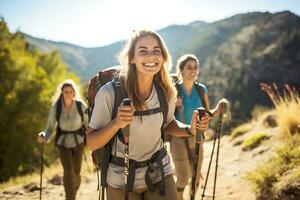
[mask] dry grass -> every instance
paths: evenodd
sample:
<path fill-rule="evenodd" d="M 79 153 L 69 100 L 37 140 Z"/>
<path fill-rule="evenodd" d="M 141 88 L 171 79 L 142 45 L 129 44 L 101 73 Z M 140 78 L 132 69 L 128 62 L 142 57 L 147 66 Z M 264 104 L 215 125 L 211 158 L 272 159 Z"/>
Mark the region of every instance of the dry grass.
<path fill-rule="evenodd" d="M 265 111 L 259 114 L 261 115 L 256 118 L 256 126 L 259 126 L 261 128 L 267 128 L 271 127 L 278 126 L 277 121 L 276 113 L 275 109 L 270 110 L 266 111 Z M 273 124 L 275 123 L 277 124 L 272 126 L 270 123 L 270 118 L 273 118 L 275 122 L 273 122 Z"/>
<path fill-rule="evenodd" d="M 275 107 L 273 113 L 267 113 L 258 119 L 262 125 L 268 115 L 275 116 L 279 136 L 281 136 L 285 144 L 279 149 L 278 149 L 275 156 L 266 162 L 261 164 L 255 171 L 247 173 L 246 177 L 252 184 L 257 194 L 257 199 L 283 200 L 288 199 L 298 199 L 300 192 L 300 136 L 299 132 L 300 128 L 300 98 L 295 88 L 291 89 L 289 85 L 285 84 L 285 89 L 281 92 L 279 91 L 278 86 L 274 83 L 270 85 L 262 83 L 261 87 L 268 95 Z"/>
<path fill-rule="evenodd" d="M 278 128 L 279 126 L 279 131 L 282 135 L 283 136 L 290 136 L 297 132 L 300 128 L 300 103 L 299 98 L 298 96 L 298 100 L 294 99 L 289 100 L 288 102 L 286 101 L 276 105 L 277 118 Z"/>
<path fill-rule="evenodd" d="M 36 172 L 22 176 L 15 177 L 11 178 L 6 182 L 0 184 L 0 190 L 3 190 L 12 186 L 21 185 L 25 185 L 30 183 L 39 181 L 40 177 L 40 172 L 38 171 Z M 58 160 L 54 163 L 49 167 L 45 167 L 44 169 L 43 178 L 47 178 L 47 179 L 57 174 L 62 174 L 62 167 Z"/>
<path fill-rule="evenodd" d="M 40 171 L 36 171 L 36 172 L 22 176 L 16 177 L 14 177 L 10 179 L 6 182 L 0 184 L 0 191 L 4 190 L 11 187 L 14 187 L 22 185 L 26 185 L 33 182 L 39 182 L 40 180 Z M 52 164 L 48 167 L 44 168 L 43 176 L 43 180 L 47 179 L 48 180 L 52 178 L 52 177 L 56 175 L 63 176 L 63 171 L 62 166 L 59 160 L 57 160 Z M 92 163 L 90 154 L 87 151 L 86 155 L 87 159 L 87 163 L 83 157 L 82 165 L 81 176 L 86 176 L 90 174 L 94 169 L 93 163 Z"/>
<path fill-rule="evenodd" d="M 232 131 L 231 136 L 232 139 L 240 136 L 243 135 L 249 131 L 253 129 L 253 123 L 249 122 L 250 123 L 246 123 L 241 125 L 237 127 Z"/>
<path fill-rule="evenodd" d="M 266 92 L 273 103 L 275 107 L 276 119 L 278 126 L 280 135 L 283 137 L 289 137 L 300 130 L 300 100 L 299 95 L 295 88 L 290 89 L 292 88 L 287 84 L 285 84 L 285 89 L 280 93 L 278 87 L 274 82 L 272 86 L 261 82 L 261 86 L 262 90 Z"/>

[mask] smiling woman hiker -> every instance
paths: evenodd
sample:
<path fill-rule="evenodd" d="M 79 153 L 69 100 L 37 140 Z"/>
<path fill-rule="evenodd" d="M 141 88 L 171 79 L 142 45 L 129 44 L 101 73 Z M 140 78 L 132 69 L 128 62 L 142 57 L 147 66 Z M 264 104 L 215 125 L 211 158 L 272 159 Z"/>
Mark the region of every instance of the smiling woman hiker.
<path fill-rule="evenodd" d="M 79 188 L 81 180 L 80 174 L 84 144 L 85 132 L 88 121 L 88 117 L 84 112 L 86 109 L 86 105 L 84 104 L 79 92 L 77 85 L 72 80 L 68 79 L 58 86 L 56 94 L 54 96 L 54 103 L 50 110 L 46 131 L 39 133 L 38 142 L 43 144 L 48 141 L 51 133 L 57 122 L 57 127 L 55 139 L 55 143 L 58 148 L 61 162 L 63 167 L 64 175 L 63 180 L 66 198 L 68 200 L 75 200 L 76 194 Z"/>
<path fill-rule="evenodd" d="M 107 184 L 107 200 L 114 200 L 126 199 L 161 200 L 177 200 L 176 186 L 172 174 L 172 170 L 169 156 L 164 148 L 163 131 L 176 137 L 186 137 L 196 134 L 196 126 L 201 130 L 207 129 L 209 118 L 205 115 L 201 121 L 197 122 L 198 112 L 194 112 L 189 126 L 176 121 L 174 115 L 176 91 L 171 81 L 168 71 L 168 67 L 170 67 L 170 57 L 167 49 L 161 37 L 155 32 L 147 30 L 138 30 L 133 32 L 131 37 L 122 51 L 119 58 L 120 64 L 123 66 L 120 74 L 117 78 L 103 86 L 96 95 L 95 104 L 89 125 L 87 140 L 88 147 L 93 151 L 102 147 L 109 147 L 107 162 L 107 177 L 101 177 Z M 129 173 L 126 178 L 124 171 L 124 166 L 126 163 L 126 159 L 124 159 L 126 146 L 129 146 Z M 122 130 L 129 125 L 129 138 L 124 137 Z M 127 96 L 131 101 L 131 105 L 123 105 L 122 100 Z M 116 103 L 116 98 L 120 99 L 120 93 L 124 94 L 122 99 Z"/>
<path fill-rule="evenodd" d="M 177 74 L 180 81 L 176 83 L 176 86 L 178 94 L 176 105 L 175 115 L 176 119 L 183 123 L 187 124 L 192 120 L 193 111 L 199 107 L 203 107 L 207 110 L 209 110 L 209 104 L 207 91 L 207 87 L 203 84 L 196 82 L 199 74 L 199 62 L 196 56 L 192 54 L 185 54 L 178 59 L 177 64 Z M 176 184 L 177 188 L 178 196 L 179 200 L 183 200 L 183 193 L 184 189 L 192 175 L 192 164 L 195 152 L 195 137 L 184 138 L 172 137 L 170 144 L 170 148 L 173 160 L 175 167 L 177 178 Z M 198 178 L 197 176 L 196 185 L 198 186 L 200 182 L 202 161 L 203 161 L 203 154 L 204 150 L 202 145 L 200 145 L 199 158 L 199 162 L 197 172 Z M 219 105 L 214 109 L 210 111 L 215 116 L 218 112 Z"/>

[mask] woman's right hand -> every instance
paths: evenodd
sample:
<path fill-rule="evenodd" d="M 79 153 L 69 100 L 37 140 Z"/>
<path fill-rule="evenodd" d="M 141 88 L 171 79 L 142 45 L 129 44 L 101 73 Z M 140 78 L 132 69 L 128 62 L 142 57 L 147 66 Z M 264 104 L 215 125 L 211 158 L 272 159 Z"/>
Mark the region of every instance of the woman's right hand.
<path fill-rule="evenodd" d="M 197 131 L 197 129 L 201 131 L 203 131 L 207 130 L 209 126 L 209 122 L 212 118 L 211 117 L 208 113 L 204 113 L 206 114 L 200 119 L 199 118 L 199 112 L 198 110 L 194 110 L 191 121 L 190 132 L 194 135 L 196 135 Z"/>
<path fill-rule="evenodd" d="M 128 125 L 130 124 L 133 119 L 133 116 L 134 110 L 132 105 L 120 105 L 118 109 L 118 112 L 116 118 L 116 125 L 120 128 L 124 128 Z"/>
<path fill-rule="evenodd" d="M 45 135 L 45 131 L 44 133 L 43 131 L 39 133 L 38 136 L 37 141 L 38 139 L 38 143 L 44 144 L 46 142 Z"/>

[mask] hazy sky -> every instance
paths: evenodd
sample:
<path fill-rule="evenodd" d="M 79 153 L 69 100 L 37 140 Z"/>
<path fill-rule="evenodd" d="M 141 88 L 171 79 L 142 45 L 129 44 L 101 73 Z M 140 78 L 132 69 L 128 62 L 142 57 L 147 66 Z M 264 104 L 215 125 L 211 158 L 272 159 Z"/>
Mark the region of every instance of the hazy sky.
<path fill-rule="evenodd" d="M 4 18 L 12 32 L 19 30 L 36 37 L 48 39 L 56 41 L 64 41 L 86 47 L 93 47 L 106 45 L 121 39 L 126 39 L 132 30 L 139 28 L 148 28 L 157 30 L 172 24 L 186 24 L 198 20 L 212 22 L 226 18 L 238 13 L 243 13 L 257 11 L 264 11 L 275 12 L 288 10 L 300 16 L 300 0 L 205 0 L 153 0 L 149 1 L 141 0 L 0 0 L 0 15 Z"/>

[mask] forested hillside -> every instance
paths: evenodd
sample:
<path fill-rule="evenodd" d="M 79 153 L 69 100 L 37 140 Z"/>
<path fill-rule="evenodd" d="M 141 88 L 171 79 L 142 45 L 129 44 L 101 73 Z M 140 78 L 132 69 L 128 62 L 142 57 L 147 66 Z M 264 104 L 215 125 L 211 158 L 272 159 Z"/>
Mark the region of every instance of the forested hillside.
<path fill-rule="evenodd" d="M 36 138 L 38 132 L 42 131 L 45 127 L 49 109 L 51 105 L 51 98 L 58 84 L 67 77 L 73 79 L 78 82 L 79 80 L 74 74 L 67 72 L 67 67 L 62 61 L 58 52 L 44 53 L 30 47 L 24 39 L 24 34 L 17 32 L 13 34 L 9 32 L 7 25 L 2 18 L 0 21 L 0 70 L 0 131 L 1 135 L 0 144 L 0 182 L 4 181 L 12 176 L 24 174 L 35 170 L 39 165 L 40 150 Z M 52 152 L 46 154 L 46 163 L 55 158 L 56 153 Z M 52 144 L 52 148 L 48 148 L 47 151 L 53 151 L 54 147 Z"/>

